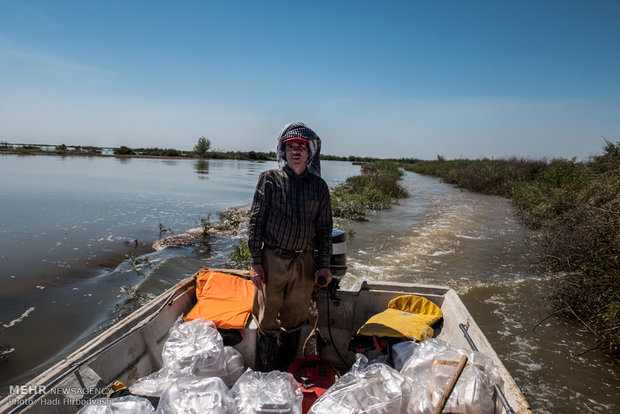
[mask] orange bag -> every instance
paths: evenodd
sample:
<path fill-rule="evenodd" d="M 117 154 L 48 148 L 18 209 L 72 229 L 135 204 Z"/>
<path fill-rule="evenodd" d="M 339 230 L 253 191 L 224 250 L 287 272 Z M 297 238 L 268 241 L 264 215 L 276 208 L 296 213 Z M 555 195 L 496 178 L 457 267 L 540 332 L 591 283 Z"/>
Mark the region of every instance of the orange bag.
<path fill-rule="evenodd" d="M 184 320 L 189 321 L 200 318 L 212 321 L 219 329 L 244 329 L 252 309 L 254 293 L 254 286 L 247 276 L 230 273 L 220 272 L 209 269 L 201 269 L 196 276 L 196 289 L 197 303 L 186 316 Z"/>

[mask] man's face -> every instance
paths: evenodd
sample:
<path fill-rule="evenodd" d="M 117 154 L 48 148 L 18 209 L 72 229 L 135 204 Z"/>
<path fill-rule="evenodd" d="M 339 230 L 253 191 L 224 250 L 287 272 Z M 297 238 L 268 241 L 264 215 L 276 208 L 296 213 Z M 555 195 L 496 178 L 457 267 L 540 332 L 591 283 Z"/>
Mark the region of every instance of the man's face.
<path fill-rule="evenodd" d="M 305 170 L 307 162 L 309 155 L 307 144 L 305 142 L 295 141 L 285 143 L 286 155 L 286 160 L 289 167 L 299 174 Z"/>

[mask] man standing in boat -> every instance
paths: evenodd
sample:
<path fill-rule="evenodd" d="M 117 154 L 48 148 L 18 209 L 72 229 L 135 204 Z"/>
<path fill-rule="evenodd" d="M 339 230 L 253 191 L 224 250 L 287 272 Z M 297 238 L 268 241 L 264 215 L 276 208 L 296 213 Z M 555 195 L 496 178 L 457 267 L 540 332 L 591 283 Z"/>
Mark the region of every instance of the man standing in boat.
<path fill-rule="evenodd" d="M 295 357 L 299 342 L 300 328 L 307 319 L 312 292 L 316 283 L 325 286 L 331 281 L 330 260 L 332 248 L 332 217 L 329 188 L 320 175 L 320 156 L 321 140 L 315 132 L 303 123 L 295 122 L 285 126 L 278 136 L 277 153 L 279 168 L 263 172 L 259 178 L 252 204 L 249 228 L 249 246 L 251 257 L 250 276 L 256 288 L 253 307 L 253 315 L 258 326 L 256 370 L 268 371 L 278 368 L 284 370 Z M 279 353 L 279 363 L 276 368 L 276 358 Z"/>

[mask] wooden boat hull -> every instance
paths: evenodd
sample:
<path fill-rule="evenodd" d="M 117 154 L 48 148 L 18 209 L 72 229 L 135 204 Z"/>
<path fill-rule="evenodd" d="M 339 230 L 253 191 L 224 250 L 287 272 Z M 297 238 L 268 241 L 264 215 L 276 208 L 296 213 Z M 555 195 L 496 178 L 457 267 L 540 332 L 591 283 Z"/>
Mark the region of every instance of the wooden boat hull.
<path fill-rule="evenodd" d="M 31 381 L 27 385 L 13 388 L 10 395 L 0 402 L 0 413 L 75 413 L 89 400 L 117 380 L 128 386 L 138 379 L 160 369 L 162 365 L 161 353 L 170 328 L 180 316 L 186 314 L 196 302 L 194 278 L 188 277 L 83 346 Z M 425 297 L 441 307 L 444 317 L 438 337 L 457 347 L 472 349 L 459 325 L 463 324 L 477 347 L 494 361 L 503 379 L 503 393 L 507 402 L 515 413 L 531 413 L 530 407 L 517 385 L 454 290 L 446 287 L 388 282 L 364 283 L 358 291 L 337 291 L 337 298 L 330 298 L 326 291 L 322 291 L 318 298 L 319 317 L 318 326 L 324 334 L 329 332 L 329 338 L 349 365 L 354 361 L 354 354 L 348 351 L 351 335 L 373 315 L 386 309 L 388 302 L 395 297 L 405 294 L 414 294 Z M 256 327 L 253 322 L 244 330 L 243 341 L 236 346 L 250 367 L 254 367 L 256 335 Z M 345 368 L 342 360 L 330 345 L 321 350 L 321 359 L 337 367 Z M 499 399 L 496 403 L 496 413 L 507 413 L 506 409 Z M 308 325 L 302 329 L 302 339 L 310 332 L 313 327 Z"/>

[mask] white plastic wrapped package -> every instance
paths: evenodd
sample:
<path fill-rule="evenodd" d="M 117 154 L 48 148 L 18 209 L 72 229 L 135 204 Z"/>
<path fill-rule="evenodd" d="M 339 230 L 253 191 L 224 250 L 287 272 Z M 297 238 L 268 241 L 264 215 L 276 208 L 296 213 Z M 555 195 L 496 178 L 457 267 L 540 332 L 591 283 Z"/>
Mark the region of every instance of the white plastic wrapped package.
<path fill-rule="evenodd" d="M 185 322 L 179 319 L 170 330 L 169 336 L 164 345 L 162 353 L 163 365 L 162 369 L 140 379 L 129 388 L 132 393 L 140 395 L 158 397 L 176 380 L 183 377 L 221 377 L 228 387 L 232 386 L 245 369 L 243 358 L 239 352 L 231 347 L 224 347 L 221 336 L 212 322 L 201 319 Z"/>
<path fill-rule="evenodd" d="M 161 396 L 156 412 L 158 414 L 202 413 L 225 414 L 234 414 L 236 410 L 232 395 L 224 382 L 218 377 L 203 378 L 187 376 L 179 379 L 171 384 Z"/>
<path fill-rule="evenodd" d="M 211 376 L 216 373 L 220 373 L 223 363 L 223 341 L 214 323 L 200 319 L 182 323 L 178 320 L 170 331 L 162 352 L 163 366 L 178 373 Z"/>
<path fill-rule="evenodd" d="M 91 404 L 85 406 L 78 411 L 78 414 L 151 414 L 156 412 L 149 400 L 143 397 L 131 396 L 132 395 L 116 398 L 104 398 L 91 400 Z"/>
<path fill-rule="evenodd" d="M 412 390 L 409 384 L 401 374 L 386 364 L 378 363 L 368 364 L 367 358 L 361 354 L 357 354 L 355 363 L 349 372 L 344 375 L 315 402 L 310 409 L 309 413 L 318 414 L 330 414 L 334 413 L 345 414 L 361 413 L 378 414 L 389 414 L 406 413 Z"/>
<path fill-rule="evenodd" d="M 444 412 L 467 414 L 477 414 L 494 413 L 495 405 L 493 400 L 495 383 L 501 386 L 501 379 L 497 370 L 490 358 L 483 354 L 454 347 L 439 339 L 429 339 L 417 345 L 413 354 L 405 363 L 401 371 L 402 375 L 411 382 L 413 391 L 410 403 L 410 413 L 432 413 L 454 373 L 462 355 L 467 355 L 468 362 L 459 379 L 445 407 Z"/>
<path fill-rule="evenodd" d="M 258 414 L 262 413 L 279 414 L 301 414 L 302 410 L 302 406 L 303 394 L 300 386 L 291 374 L 286 372 L 274 371 L 268 373 L 253 371 L 249 367 L 237 381 L 231 390 L 237 407 L 237 413 L 242 414 Z"/>

